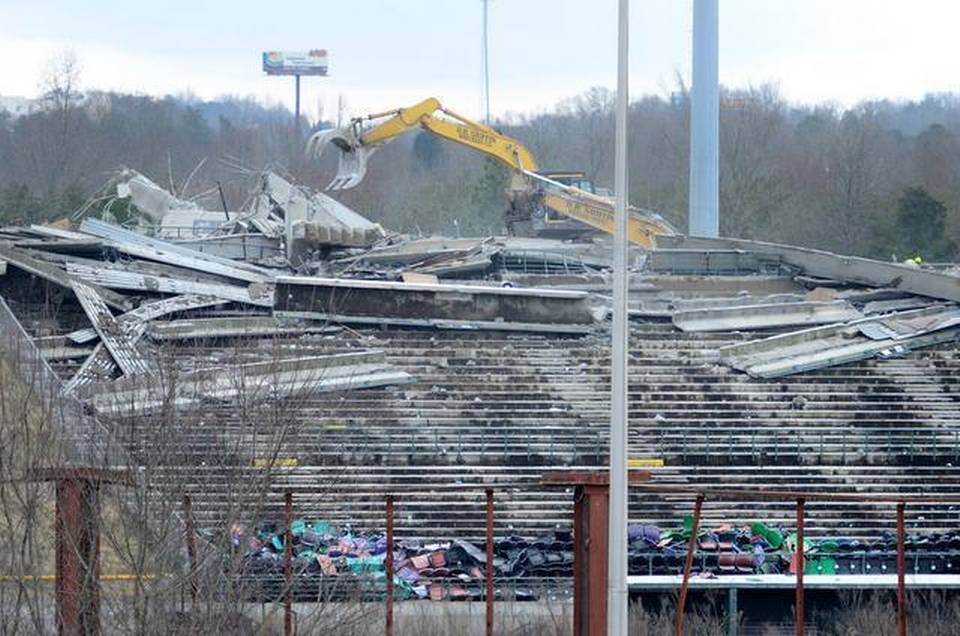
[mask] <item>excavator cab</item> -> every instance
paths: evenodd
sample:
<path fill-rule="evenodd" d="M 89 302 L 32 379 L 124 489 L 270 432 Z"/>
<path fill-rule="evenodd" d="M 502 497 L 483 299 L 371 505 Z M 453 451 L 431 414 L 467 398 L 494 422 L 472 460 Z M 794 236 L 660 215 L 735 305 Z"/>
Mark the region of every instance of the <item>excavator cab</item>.
<path fill-rule="evenodd" d="M 571 186 L 592 193 L 596 193 L 593 184 L 586 176 L 584 172 L 578 171 L 539 171 L 538 173 L 547 178 L 567 186 Z"/>
<path fill-rule="evenodd" d="M 546 238 L 569 239 L 577 238 L 591 234 L 596 233 L 595 229 L 584 223 L 566 216 L 543 204 L 535 207 L 531 216 L 530 233 L 534 236 Z M 582 171 L 568 171 L 552 170 L 550 171 L 537 171 L 540 175 L 554 182 L 593 194 L 597 194 L 595 187 Z"/>

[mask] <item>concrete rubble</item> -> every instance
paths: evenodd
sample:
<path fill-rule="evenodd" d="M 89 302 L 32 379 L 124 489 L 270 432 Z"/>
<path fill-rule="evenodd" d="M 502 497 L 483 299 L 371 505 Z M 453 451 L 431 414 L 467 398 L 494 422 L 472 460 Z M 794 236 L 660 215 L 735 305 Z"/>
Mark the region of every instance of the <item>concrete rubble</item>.
<path fill-rule="evenodd" d="M 171 194 L 142 174 L 126 169 L 115 178 L 116 197 L 129 200 L 140 214 L 130 229 L 88 216 L 74 228 L 34 226 L 0 229 L 0 273 L 21 272 L 71 291 L 81 306 L 89 325 L 44 343 L 45 358 L 76 365 L 66 379 L 66 391 L 157 372 L 150 352 L 161 343 L 193 339 L 327 333 L 341 325 L 374 325 L 437 329 L 518 331 L 577 335 L 602 330 L 609 306 L 609 243 L 603 238 L 578 242 L 509 237 L 415 239 L 392 234 L 330 197 L 296 185 L 274 173 L 263 172 L 245 210 L 215 212 Z M 675 238 L 662 249 L 631 254 L 631 318 L 640 321 L 668 319 L 683 332 L 757 332 L 759 337 L 717 350 L 718 361 L 759 377 L 777 377 L 876 356 L 886 357 L 956 339 L 960 278 L 950 273 L 750 241 Z"/>
<path fill-rule="evenodd" d="M 544 471 L 603 470 L 608 450 L 610 245 L 603 237 L 574 241 L 495 236 L 469 238 L 409 237 L 390 232 L 334 201 L 271 173 L 261 175 L 246 209 L 221 213 L 200 209 L 130 172 L 122 189 L 144 214 L 125 226 L 89 216 L 72 225 L 0 227 L 0 335 L 35 353 L 47 373 L 62 382 L 62 397 L 122 440 L 125 465 L 159 465 L 150 487 L 193 497 L 197 528 L 224 528 L 247 505 L 268 520 L 280 519 L 284 492 L 296 492 L 299 516 L 365 531 L 383 527 L 383 493 L 404 492 L 395 531 L 404 538 L 475 539 L 485 534 L 482 489 L 496 488 L 498 529 L 510 529 L 512 549 L 569 526 L 572 493 L 541 486 Z M 630 461 L 653 470 L 658 484 L 775 488 L 783 484 L 824 492 L 930 493 L 957 497 L 960 471 L 960 411 L 955 407 L 960 364 L 960 278 L 955 273 L 741 240 L 679 239 L 655 251 L 630 253 Z M 887 511 L 818 504 L 809 510 L 809 535 L 873 541 L 892 523 Z M 672 527 L 692 506 L 688 498 L 631 493 L 631 518 L 659 528 Z M 791 511 L 771 504 L 707 500 L 705 520 L 760 519 L 788 528 Z M 677 555 L 641 538 L 634 542 L 634 572 L 666 573 Z M 911 506 L 916 533 L 941 533 L 955 525 L 955 511 L 933 504 Z M 168 428 L 175 453 L 151 456 L 151 431 Z M 742 540 L 743 562 L 733 561 L 734 571 L 756 572 L 755 547 Z M 276 549 L 257 543 L 256 567 L 275 568 Z M 534 563 L 525 576 L 565 576 Z M 92 427 L 77 429 L 71 438 L 90 440 Z M 849 567 L 852 559 L 823 556 Z M 764 565 L 784 555 L 764 553 Z M 237 483 L 265 486 L 230 490 Z"/>

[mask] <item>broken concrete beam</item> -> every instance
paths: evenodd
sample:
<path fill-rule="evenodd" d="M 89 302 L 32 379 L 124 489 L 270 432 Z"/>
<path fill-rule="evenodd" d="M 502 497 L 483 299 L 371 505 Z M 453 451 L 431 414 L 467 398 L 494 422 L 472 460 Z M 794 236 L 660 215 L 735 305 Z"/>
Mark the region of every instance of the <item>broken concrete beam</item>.
<path fill-rule="evenodd" d="M 659 249 L 648 252 L 644 270 L 651 272 L 684 275 L 737 274 L 758 272 L 760 266 L 756 255 L 739 250 L 725 249 L 710 250 L 698 249 Z"/>
<path fill-rule="evenodd" d="M 777 302 L 730 307 L 702 308 L 677 311 L 672 314 L 673 324 L 683 331 L 694 332 L 719 331 L 732 331 L 834 323 L 862 318 L 862 314 L 843 300 L 828 302 Z"/>
<path fill-rule="evenodd" d="M 918 267 L 885 262 L 859 257 L 839 255 L 824 251 L 765 242 L 726 238 L 715 239 L 688 237 L 678 242 L 683 248 L 715 249 L 720 248 L 735 249 L 782 260 L 786 264 L 801 269 L 806 275 L 875 287 L 885 287 L 945 300 L 960 301 L 960 276 L 922 269 Z"/>
<path fill-rule="evenodd" d="M 145 236 L 105 222 L 88 218 L 83 221 L 80 228 L 83 232 L 109 241 L 112 247 L 123 253 L 138 257 L 218 275 L 251 283 L 264 283 L 270 281 L 273 275 L 270 271 L 250 264 L 223 258 Z"/>
<path fill-rule="evenodd" d="M 71 288 L 72 283 L 79 279 L 54 266 L 34 258 L 27 252 L 0 242 L 0 257 L 4 261 L 17 268 L 66 288 Z M 131 300 L 119 294 L 95 284 L 91 286 L 96 290 L 103 301 L 113 308 L 125 311 L 132 307 Z"/>
<path fill-rule="evenodd" d="M 285 258 L 285 253 L 279 238 L 274 238 L 258 233 L 235 233 L 195 239 L 176 241 L 176 244 L 198 252 L 232 260 L 251 262 L 260 262 L 278 258 Z"/>
<path fill-rule="evenodd" d="M 40 354 L 46 361 L 55 361 L 82 358 L 86 358 L 94 353 L 95 347 L 83 347 L 61 346 L 62 347 L 40 348 Z"/>
<path fill-rule="evenodd" d="M 80 279 L 92 282 L 109 289 L 123 289 L 161 293 L 202 295 L 232 301 L 268 307 L 273 306 L 273 286 L 268 284 L 254 284 L 244 287 L 233 285 L 205 283 L 177 279 L 164 276 L 150 276 L 134 272 L 92 267 L 88 265 L 67 262 L 68 271 Z"/>
<path fill-rule="evenodd" d="M 140 173 L 134 170 L 126 169 L 121 175 L 121 179 L 116 186 L 117 197 L 123 199 L 130 198 L 132 202 L 141 213 L 154 223 L 159 223 L 171 210 L 185 210 L 193 212 L 201 212 L 202 210 L 197 204 L 179 199 Z"/>
<path fill-rule="evenodd" d="M 174 320 L 161 322 L 150 325 L 147 330 L 149 337 L 157 341 L 168 341 L 209 338 L 268 337 L 284 335 L 295 335 L 311 333 L 328 333 L 340 331 L 338 327 L 323 324 L 285 321 L 269 316 L 240 316 L 228 317 Z"/>
<path fill-rule="evenodd" d="M 720 358 L 727 365 L 756 377 L 775 378 L 875 357 L 890 357 L 900 355 L 915 349 L 958 340 L 960 336 L 960 311 L 955 307 L 935 307 L 935 308 L 907 311 L 888 316 L 866 318 L 844 324 L 811 328 L 720 348 Z"/>
<path fill-rule="evenodd" d="M 297 266 L 310 250 L 317 247 L 331 245 L 353 247 L 367 247 L 383 237 L 384 233 L 380 226 L 371 222 L 332 198 L 321 193 L 307 193 L 273 173 L 265 173 L 263 183 L 263 193 L 283 212 L 285 227 L 287 259 Z"/>
<path fill-rule="evenodd" d="M 432 321 L 445 321 L 453 325 L 460 323 L 467 327 L 471 324 L 526 323 L 572 325 L 590 325 L 601 317 L 589 304 L 589 295 L 585 292 L 545 289 L 527 289 L 492 287 L 473 285 L 421 284 L 359 280 L 283 276 L 277 278 L 275 316 L 293 317 L 340 321 L 375 322 L 382 324 L 417 324 L 430 325 Z"/>

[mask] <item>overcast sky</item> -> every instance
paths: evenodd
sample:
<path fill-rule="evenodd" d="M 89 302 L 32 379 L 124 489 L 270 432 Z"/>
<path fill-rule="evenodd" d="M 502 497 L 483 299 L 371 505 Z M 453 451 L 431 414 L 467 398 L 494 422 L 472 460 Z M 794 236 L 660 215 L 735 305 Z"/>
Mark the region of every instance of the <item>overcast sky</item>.
<path fill-rule="evenodd" d="M 330 56 L 330 77 L 303 80 L 303 110 L 314 115 L 322 102 L 329 117 L 342 93 L 350 113 L 392 108 L 435 94 L 452 109 L 476 116 L 480 107 L 481 0 L 285 0 L 279 3 L 218 0 L 143 2 L 124 0 L 1 0 L 0 11 L 0 95 L 35 96 L 45 63 L 60 50 L 72 48 L 81 63 L 83 87 L 158 94 L 192 92 L 205 99 L 225 94 L 252 95 L 263 101 L 293 103 L 293 78 L 264 77 L 260 69 L 261 50 L 327 48 Z M 787 98 L 801 102 L 834 101 L 846 106 L 871 97 L 917 98 L 928 92 L 960 90 L 960 2 L 945 0 L 720 0 L 720 79 L 729 86 L 775 82 Z M 594 85 L 615 86 L 617 0 L 490 0 L 491 108 L 496 113 L 543 110 Z M 690 78 L 692 0 L 634 0 L 631 4 L 631 96 L 649 93 L 668 94 L 675 86 L 675 74 Z"/>

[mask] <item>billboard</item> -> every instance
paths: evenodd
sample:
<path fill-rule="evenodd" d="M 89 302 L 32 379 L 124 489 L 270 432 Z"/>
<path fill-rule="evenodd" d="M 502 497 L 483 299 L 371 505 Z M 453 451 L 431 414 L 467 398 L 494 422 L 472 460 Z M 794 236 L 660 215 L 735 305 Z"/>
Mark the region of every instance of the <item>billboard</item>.
<path fill-rule="evenodd" d="M 327 51 L 323 49 L 315 49 L 308 52 L 268 51 L 262 53 L 262 70 L 269 75 L 315 75 L 326 76 L 328 67 Z"/>

